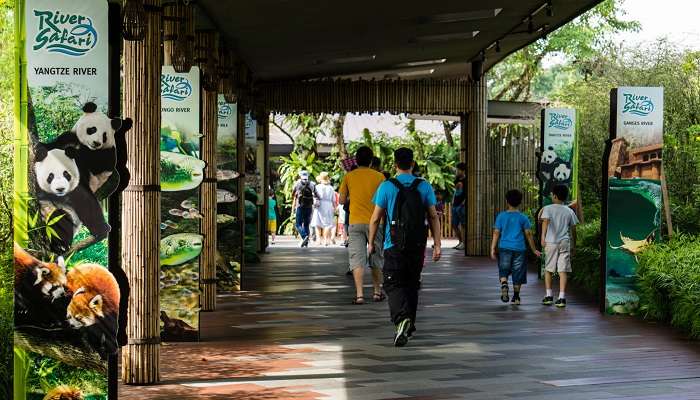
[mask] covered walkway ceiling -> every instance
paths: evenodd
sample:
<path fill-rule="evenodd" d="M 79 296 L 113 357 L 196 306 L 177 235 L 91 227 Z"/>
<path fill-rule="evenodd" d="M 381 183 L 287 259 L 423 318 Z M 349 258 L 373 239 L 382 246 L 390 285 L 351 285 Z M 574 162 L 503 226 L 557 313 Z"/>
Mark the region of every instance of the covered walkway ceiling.
<path fill-rule="evenodd" d="M 443 78 L 469 75 L 471 61 L 481 59 L 481 52 L 485 52 L 484 70 L 488 69 L 509 54 L 552 31 L 589 9 L 602 0 L 459 0 L 430 2 L 414 0 L 355 0 L 351 1 L 325 0 L 257 0 L 245 1 L 199 0 L 198 4 L 208 20 L 204 24 L 211 24 L 222 32 L 223 38 L 246 62 L 258 80 L 264 81 L 345 76 L 371 78 Z"/>

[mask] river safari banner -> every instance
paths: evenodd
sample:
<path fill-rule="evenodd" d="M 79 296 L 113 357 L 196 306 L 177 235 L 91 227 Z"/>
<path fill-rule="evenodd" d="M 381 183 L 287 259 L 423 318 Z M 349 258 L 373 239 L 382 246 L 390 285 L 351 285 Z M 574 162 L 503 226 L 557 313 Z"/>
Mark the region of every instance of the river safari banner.
<path fill-rule="evenodd" d="M 125 339 L 119 329 L 120 305 L 128 292 L 128 283 L 122 269 L 108 263 L 110 247 L 107 203 L 110 197 L 127 183 L 120 180 L 119 170 L 125 171 L 126 159 L 118 159 L 117 146 L 123 145 L 125 134 L 132 122 L 108 115 L 111 90 L 118 87 L 118 73 L 110 72 L 110 20 L 119 14 L 118 8 L 110 7 L 107 1 L 28 0 L 17 2 L 16 36 L 22 51 L 19 55 L 16 119 L 14 168 L 15 198 L 13 206 L 14 222 L 15 314 L 14 357 L 14 400 L 73 398 L 107 399 L 109 391 L 108 365 Z"/>
<path fill-rule="evenodd" d="M 165 341 L 196 341 L 199 337 L 199 259 L 204 239 L 200 232 L 200 221 L 202 217 L 199 210 L 200 194 L 199 186 L 203 180 L 205 164 L 200 155 L 200 69 L 194 65 L 188 73 L 176 73 L 172 66 L 163 66 L 161 78 L 161 118 L 160 141 L 161 194 L 160 256 L 161 268 L 160 277 L 161 339 Z"/>
<path fill-rule="evenodd" d="M 663 206 L 661 181 L 662 176 L 663 124 L 663 87 L 620 87 L 611 91 L 611 113 L 610 136 L 606 148 L 603 183 L 604 195 L 601 219 L 603 238 L 603 248 L 601 274 L 604 280 L 604 308 L 607 313 L 630 314 L 637 312 L 639 299 L 637 294 L 636 271 L 638 262 L 637 254 L 651 243 L 660 239 Z"/>
<path fill-rule="evenodd" d="M 539 213 L 543 207 L 552 203 L 552 189 L 557 185 L 566 185 L 569 189 L 569 197 L 568 202 L 577 212 L 580 217 L 580 208 L 578 202 L 578 145 L 576 115 L 576 109 L 560 108 L 546 108 L 541 111 L 541 128 L 540 155 L 537 170 L 537 177 L 539 181 L 539 204 L 537 237 L 539 237 L 540 228 Z M 544 260 L 540 260 L 540 277 L 544 277 Z"/>
<path fill-rule="evenodd" d="M 235 244 L 241 243 L 241 223 L 238 219 L 238 211 L 239 203 L 237 197 L 240 173 L 238 172 L 237 159 L 237 114 L 237 105 L 226 102 L 223 95 L 218 94 L 217 161 L 217 252 L 216 260 L 217 272 L 217 290 L 225 292 L 240 291 L 240 284 L 242 249 Z"/>

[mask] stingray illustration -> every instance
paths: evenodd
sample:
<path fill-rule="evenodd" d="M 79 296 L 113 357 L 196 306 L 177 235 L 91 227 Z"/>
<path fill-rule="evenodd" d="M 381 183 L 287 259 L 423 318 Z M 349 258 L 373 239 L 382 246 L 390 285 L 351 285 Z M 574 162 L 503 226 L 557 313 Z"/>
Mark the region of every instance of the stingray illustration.
<path fill-rule="evenodd" d="M 634 255 L 636 259 L 638 253 L 639 253 L 646 247 L 654 241 L 655 237 L 655 232 L 653 231 L 641 240 L 635 240 L 625 236 L 624 237 L 620 231 L 620 238 L 623 243 L 619 246 L 613 246 L 609 243 L 610 248 L 615 249 L 622 249 Z"/>

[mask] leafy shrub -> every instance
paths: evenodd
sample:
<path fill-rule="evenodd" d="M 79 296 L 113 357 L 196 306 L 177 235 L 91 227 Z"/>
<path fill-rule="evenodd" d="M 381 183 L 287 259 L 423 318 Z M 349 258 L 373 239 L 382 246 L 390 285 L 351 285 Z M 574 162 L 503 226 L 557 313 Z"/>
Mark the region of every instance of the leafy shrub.
<path fill-rule="evenodd" d="M 638 277 L 641 315 L 645 318 L 669 322 L 674 326 L 689 332 L 690 336 L 694 338 L 700 338 L 700 275 L 700 237 L 685 235 L 677 235 L 665 243 L 659 243 L 650 246 L 639 255 Z"/>
<path fill-rule="evenodd" d="M 600 259 L 601 255 L 600 246 L 601 235 L 600 226 L 600 220 L 593 220 L 589 222 L 578 226 L 576 232 L 576 247 L 572 259 L 572 265 L 571 282 L 593 298 L 597 297 L 600 286 L 599 282 L 600 276 Z"/>

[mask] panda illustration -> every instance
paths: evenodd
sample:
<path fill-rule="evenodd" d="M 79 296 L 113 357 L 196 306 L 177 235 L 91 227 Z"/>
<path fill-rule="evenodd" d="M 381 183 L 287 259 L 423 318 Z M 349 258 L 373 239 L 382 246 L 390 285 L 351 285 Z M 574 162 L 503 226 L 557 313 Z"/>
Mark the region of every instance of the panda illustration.
<path fill-rule="evenodd" d="M 81 248 L 107 237 L 111 227 L 106 223 L 100 204 L 94 194 L 87 188 L 79 184 L 80 180 L 80 171 L 76 161 L 79 151 L 69 146 L 65 149 L 50 149 L 39 143 L 34 149 L 34 163 L 33 168 L 36 181 L 35 194 L 40 206 L 42 216 L 46 219 L 50 216 L 52 220 L 61 216 L 52 226 L 58 237 L 52 237 L 49 244 L 51 251 L 58 254 L 64 254 L 70 251 L 74 236 L 81 225 L 85 225 L 93 237 L 92 243 L 86 244 Z M 72 247 L 73 251 L 79 250 Z"/>
<path fill-rule="evenodd" d="M 98 111 L 95 103 L 87 102 L 82 109 L 84 113 L 75 123 L 71 130 L 60 135 L 56 140 L 49 144 L 50 148 L 58 148 L 65 149 L 70 146 L 79 150 L 76 160 L 81 176 L 81 183 L 95 193 L 104 185 L 113 173 L 117 164 L 116 137 L 117 132 L 123 133 L 131 127 L 131 120 L 123 121 L 117 118 L 111 119 L 103 113 Z M 102 198 L 107 197 L 111 192 L 98 196 Z M 124 126 L 124 122 L 128 122 L 128 126 Z"/>
<path fill-rule="evenodd" d="M 569 183 L 571 179 L 571 168 L 569 163 L 565 162 L 561 162 L 553 169 L 553 180 L 558 184 Z"/>
<path fill-rule="evenodd" d="M 540 163 L 540 174 L 543 182 L 552 179 L 552 175 L 553 171 L 556 166 L 556 162 L 558 157 L 552 146 L 550 146 L 542 152 Z"/>

